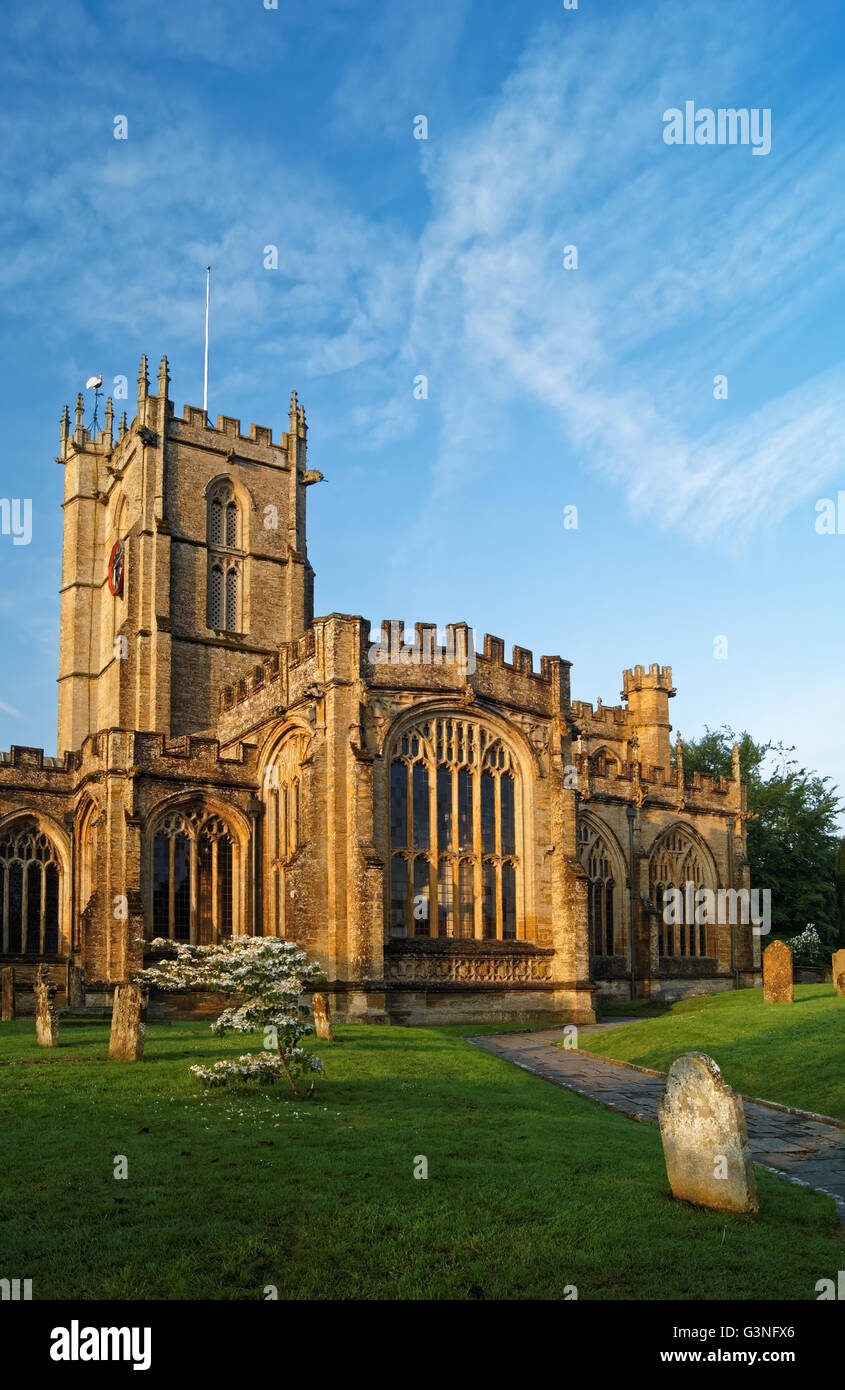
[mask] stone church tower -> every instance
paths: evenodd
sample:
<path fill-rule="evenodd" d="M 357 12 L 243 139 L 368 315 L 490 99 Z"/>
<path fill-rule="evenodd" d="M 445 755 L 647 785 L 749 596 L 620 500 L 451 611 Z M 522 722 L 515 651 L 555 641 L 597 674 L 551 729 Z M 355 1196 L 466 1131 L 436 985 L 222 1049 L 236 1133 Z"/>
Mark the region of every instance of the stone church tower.
<path fill-rule="evenodd" d="M 308 628 L 313 619 L 313 572 L 306 557 L 305 488 L 322 476 L 307 469 L 305 412 L 292 397 L 289 431 L 280 445 L 271 443 L 271 430 L 253 425 L 244 437 L 237 419 L 219 416 L 216 430 L 208 426 L 203 411 L 189 406 L 178 420 L 169 397 L 168 359 L 161 359 L 157 395 L 150 395 L 146 357 L 139 372 L 137 416 L 128 428 L 124 417 L 114 442 L 111 401 L 106 408 L 106 428 L 93 440 L 82 425 L 82 396 L 77 401 L 75 431 L 70 433 L 67 409 L 62 420 L 60 461 L 65 469 L 58 738 L 58 753 L 78 750 L 88 735 L 112 727 L 179 735 L 212 729 L 223 686 Z M 114 555 L 118 563 L 118 584 L 109 565 Z"/>
<path fill-rule="evenodd" d="M 362 617 L 337 611 L 316 618 L 306 542 L 306 489 L 323 476 L 307 466 L 305 413 L 293 394 L 287 430 L 274 442 L 271 429 L 220 416 L 214 427 L 195 406 L 173 413 L 166 357 L 153 395 L 142 358 L 135 418 L 115 429 L 111 400 L 96 438 L 85 429 L 80 396 L 73 431 L 65 408 L 58 462 L 65 468 L 57 758 L 20 746 L 0 755 L 0 963 L 15 968 L 22 1007 L 32 1006 L 31 980 L 45 963 L 72 1003 L 108 1004 L 114 984 L 128 979 L 154 937 L 202 944 L 243 934 L 295 940 L 321 965 L 338 1016 L 363 1021 L 593 1020 L 601 996 L 667 995 L 750 986 L 759 979 L 760 941 L 749 922 L 670 921 L 664 908 L 674 887 L 746 892 L 745 797 L 737 754 L 729 778 L 684 777 L 682 748 L 671 749 L 672 669 L 654 664 L 624 670 L 621 706 L 572 700 L 569 661 L 528 651 L 486 634 L 478 651 L 466 623 L 448 624 L 442 641 L 434 624 L 385 621 L 376 636 Z"/>

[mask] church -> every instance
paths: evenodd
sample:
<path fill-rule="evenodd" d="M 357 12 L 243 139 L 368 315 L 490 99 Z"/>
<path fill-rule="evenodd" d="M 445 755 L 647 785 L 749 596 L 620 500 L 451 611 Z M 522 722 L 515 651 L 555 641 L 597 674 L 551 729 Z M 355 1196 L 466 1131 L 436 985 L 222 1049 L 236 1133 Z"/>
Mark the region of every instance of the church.
<path fill-rule="evenodd" d="M 244 933 L 294 940 L 321 964 L 335 1015 L 346 1020 L 396 1023 L 594 1021 L 602 998 L 663 997 L 753 986 L 760 981 L 760 939 L 750 922 L 670 921 L 662 903 L 669 888 L 747 889 L 746 803 L 736 750 L 731 778 L 685 777 L 680 741 L 673 761 L 669 701 L 675 694 L 670 666 L 638 665 L 622 673 L 621 705 L 594 705 L 570 697 L 570 662 L 515 646 L 508 661 L 502 639 L 487 635 L 477 651 L 468 625 L 415 624 L 413 639 L 395 619 L 374 632 L 362 617 L 341 612 L 315 617 L 306 531 L 306 492 L 324 479 L 306 460 L 306 414 L 293 394 L 287 430 L 274 440 L 272 430 L 187 407 L 178 417 L 170 400 L 167 358 L 162 358 L 155 394 L 142 358 L 135 419 L 117 423 L 109 400 L 102 431 L 84 428 L 82 399 L 61 417 L 59 462 L 64 474 L 57 757 L 23 746 L 0 754 L 0 965 L 14 967 L 19 1013 L 32 1009 L 35 970 L 45 963 L 67 1004 L 100 1008 L 143 961 L 145 943 L 156 937 L 201 944 Z M 184 1013 L 204 1010 L 203 1000 L 168 996 Z"/>

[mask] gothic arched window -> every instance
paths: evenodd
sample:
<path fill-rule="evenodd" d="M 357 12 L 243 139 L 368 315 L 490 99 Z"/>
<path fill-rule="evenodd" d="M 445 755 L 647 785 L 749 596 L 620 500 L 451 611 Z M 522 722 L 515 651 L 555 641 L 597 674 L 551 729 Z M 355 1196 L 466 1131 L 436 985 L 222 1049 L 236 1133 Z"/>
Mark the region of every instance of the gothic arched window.
<path fill-rule="evenodd" d="M 265 827 L 266 850 L 270 879 L 270 917 L 274 934 L 284 937 L 286 933 L 287 907 L 287 870 L 299 850 L 302 840 L 300 791 L 303 761 L 307 754 L 309 736 L 301 731 L 286 736 L 264 771 L 264 787 L 266 812 Z"/>
<path fill-rule="evenodd" d="M 208 552 L 207 626 L 218 631 L 238 632 L 243 630 L 242 593 L 243 556 L 242 541 L 242 519 L 233 486 L 227 479 L 215 484 L 209 494 L 207 534 Z"/>
<path fill-rule="evenodd" d="M 588 921 L 590 948 L 592 955 L 609 956 L 616 954 L 616 926 L 615 919 L 617 895 L 610 852 L 604 838 L 590 823 L 582 820 L 579 830 L 579 853 L 581 862 L 588 875 Z"/>
<path fill-rule="evenodd" d="M 0 833 L 0 942 L 3 954 L 55 954 L 59 952 L 60 868 L 57 854 L 51 839 L 33 822 L 26 822 Z"/>
<path fill-rule="evenodd" d="M 680 828 L 675 828 L 663 837 L 652 852 L 649 868 L 650 896 L 658 911 L 658 956 L 707 956 L 707 924 L 695 920 L 695 890 L 707 885 L 707 877 L 699 851 L 691 837 Z M 682 902 L 681 908 L 670 913 L 666 911 L 666 889 L 681 889 L 681 900 L 674 895 L 676 903 Z M 674 920 L 666 921 L 667 915 Z"/>
<path fill-rule="evenodd" d="M 516 939 L 518 933 L 521 888 L 517 824 L 518 770 L 515 758 L 499 736 L 477 721 L 438 715 L 403 733 L 396 743 L 390 765 L 390 840 L 389 929 L 391 937 L 415 936 Z"/>
<path fill-rule="evenodd" d="M 222 819 L 214 813 L 192 810 L 169 813 L 157 827 L 153 842 L 153 935 L 194 944 L 209 944 L 231 937 L 235 929 L 235 890 L 236 846 L 232 832 Z"/>

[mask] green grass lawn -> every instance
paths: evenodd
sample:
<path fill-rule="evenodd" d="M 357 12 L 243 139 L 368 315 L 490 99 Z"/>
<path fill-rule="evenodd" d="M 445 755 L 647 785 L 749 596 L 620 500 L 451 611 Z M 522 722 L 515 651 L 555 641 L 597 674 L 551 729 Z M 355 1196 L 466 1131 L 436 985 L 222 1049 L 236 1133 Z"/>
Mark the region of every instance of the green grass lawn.
<path fill-rule="evenodd" d="M 715 1058 L 730 1086 L 741 1093 L 845 1119 L 845 1000 L 837 997 L 832 984 L 795 985 L 793 1004 L 764 1004 L 762 989 L 751 989 L 680 1001 L 669 1008 L 607 1032 L 583 1035 L 583 1048 L 605 1056 L 664 1071 L 682 1052 L 703 1051 Z"/>
<path fill-rule="evenodd" d="M 561 1299 L 567 1285 L 576 1285 L 580 1299 L 815 1299 L 815 1282 L 843 1267 L 843 1238 L 832 1199 L 758 1171 L 761 1212 L 757 1219 L 692 1209 L 670 1198 L 657 1127 L 628 1121 L 470 1045 L 456 1028 L 408 1029 L 341 1025 L 336 1043 L 317 1045 L 327 1065 L 312 1102 L 298 1102 L 280 1086 L 204 1092 L 188 1071 L 189 1063 L 261 1048 L 261 1039 L 216 1039 L 205 1022 L 150 1026 L 142 1064 L 107 1061 L 107 1028 L 67 1026 L 55 1051 L 36 1048 L 32 1020 L 0 1025 L 0 1058 L 38 1058 L 39 1065 L 0 1065 L 0 1200 L 3 1276 L 32 1278 L 35 1299 L 261 1299 L 268 1283 L 287 1299 Z M 129 1180 L 113 1178 L 113 1155 L 128 1157 Z M 428 1180 L 412 1177 L 417 1155 L 428 1158 Z"/>

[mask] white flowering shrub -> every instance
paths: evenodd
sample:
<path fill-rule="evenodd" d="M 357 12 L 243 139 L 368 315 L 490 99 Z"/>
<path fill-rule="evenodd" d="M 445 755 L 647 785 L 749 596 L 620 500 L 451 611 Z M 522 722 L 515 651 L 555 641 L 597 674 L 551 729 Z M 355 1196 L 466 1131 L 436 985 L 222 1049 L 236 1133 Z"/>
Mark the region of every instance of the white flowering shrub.
<path fill-rule="evenodd" d="M 793 959 L 797 964 L 809 967 L 820 966 L 826 964 L 826 951 L 813 923 L 808 923 L 801 933 L 787 940 L 793 955 Z"/>
<path fill-rule="evenodd" d="M 210 1067 L 192 1066 L 190 1071 L 211 1087 L 255 1079 L 264 1084 L 284 1078 L 298 1097 L 297 1076 L 323 1072 L 321 1059 L 300 1046 L 301 1039 L 314 1031 L 301 1000 L 305 984 L 321 980 L 323 973 L 295 944 L 273 937 L 234 937 L 209 946 L 199 946 L 157 938 L 150 945 L 152 949 L 165 951 L 169 954 L 134 975 L 133 983 L 170 991 L 196 989 L 236 996 L 237 1002 L 227 1007 L 211 1025 L 215 1033 L 265 1031 L 265 1047 L 275 1045 L 275 1054 L 266 1050 L 257 1056 L 247 1054 L 234 1061 L 221 1060 Z M 314 1091 L 314 1080 L 305 1091 L 306 1097 Z"/>

